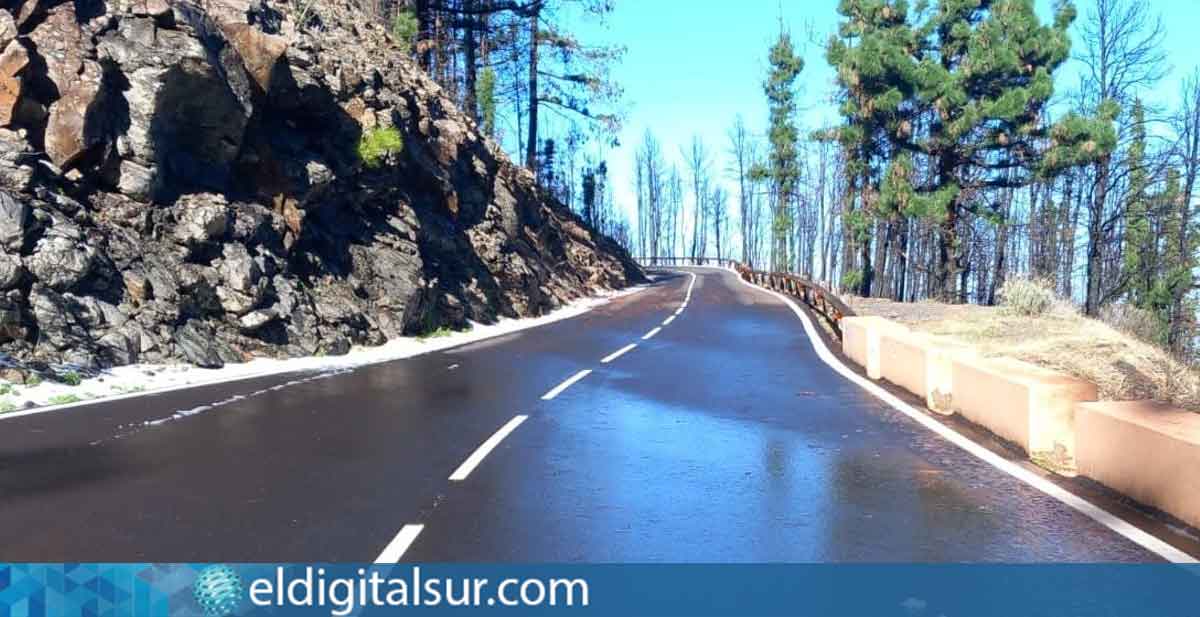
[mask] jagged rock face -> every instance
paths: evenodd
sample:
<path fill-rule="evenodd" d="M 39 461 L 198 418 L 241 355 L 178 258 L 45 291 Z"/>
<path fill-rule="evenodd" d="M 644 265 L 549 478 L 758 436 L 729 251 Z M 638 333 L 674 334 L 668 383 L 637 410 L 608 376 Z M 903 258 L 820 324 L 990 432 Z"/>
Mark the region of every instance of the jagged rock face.
<path fill-rule="evenodd" d="M 355 5 L 344 0 L 320 1 L 304 12 L 291 5 L 244 0 L 95 0 L 67 2 L 29 0 L 0 4 L 0 58 L 0 348 L 11 357 L 37 364 L 71 363 L 87 369 L 143 361 L 184 360 L 207 368 L 260 355 L 343 353 L 353 344 L 371 344 L 445 325 L 541 314 L 590 291 L 623 286 L 642 277 L 625 253 L 537 190 L 529 173 L 516 167 L 394 46 L 381 26 L 367 22 Z M 359 161 L 356 148 L 365 131 L 391 127 L 400 132 L 405 146 L 374 169 Z"/>

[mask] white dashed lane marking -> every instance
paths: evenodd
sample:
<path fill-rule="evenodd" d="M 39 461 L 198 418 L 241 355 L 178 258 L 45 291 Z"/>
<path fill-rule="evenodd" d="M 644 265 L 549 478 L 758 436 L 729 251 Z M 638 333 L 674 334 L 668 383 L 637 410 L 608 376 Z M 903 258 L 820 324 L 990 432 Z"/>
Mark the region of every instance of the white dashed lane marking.
<path fill-rule="evenodd" d="M 601 364 L 607 364 L 614 361 L 623 355 L 636 348 L 638 344 L 629 344 L 606 357 L 601 360 Z"/>
<path fill-rule="evenodd" d="M 499 429 L 477 448 L 449 477 L 449 482 L 464 482 L 484 459 L 524 422 L 528 419 L 528 415 L 517 415 Z M 404 525 L 375 561 L 376 564 L 397 564 L 425 527 L 421 523 Z M 642 340 L 649 340 L 661 332 L 663 327 L 670 325 L 688 306 L 697 277 L 694 273 L 689 273 L 691 279 L 681 306 L 659 326 L 642 336 Z M 593 372 L 589 368 L 576 373 L 543 395 L 542 400 L 552 400 Z M 604 365 L 612 362 L 629 352 L 637 348 L 637 344 L 629 344 L 601 360 Z M 446 368 L 451 371 L 459 368 L 459 364 L 451 364 Z"/>
<path fill-rule="evenodd" d="M 542 400 L 552 400 L 563 392 L 572 385 L 589 375 L 593 371 L 590 369 L 586 369 L 578 372 L 542 396 Z"/>
<path fill-rule="evenodd" d="M 399 563 L 405 553 L 410 547 L 424 528 L 424 525 L 418 524 L 410 524 L 404 526 L 387 546 L 375 561 L 376 564 L 392 564 Z"/>
<path fill-rule="evenodd" d="M 498 446 L 501 442 L 527 419 L 527 415 L 517 415 L 499 429 L 473 452 L 449 477 L 449 481 L 460 482 L 466 480 L 474 469 L 481 463 L 488 454 Z"/>

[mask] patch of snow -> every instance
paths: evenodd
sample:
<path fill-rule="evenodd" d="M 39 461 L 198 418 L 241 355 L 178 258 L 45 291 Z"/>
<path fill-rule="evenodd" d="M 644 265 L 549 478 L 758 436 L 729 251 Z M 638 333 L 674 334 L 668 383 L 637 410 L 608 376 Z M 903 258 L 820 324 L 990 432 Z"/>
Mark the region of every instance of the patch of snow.
<path fill-rule="evenodd" d="M 49 381 L 30 386 L 0 381 L 0 403 L 10 407 L 6 414 L 0 409 L 0 420 L 30 414 L 198 386 L 294 372 L 319 373 L 307 378 L 294 380 L 248 395 L 253 396 L 305 382 L 330 377 L 362 366 L 412 357 L 514 333 L 578 316 L 618 298 L 640 292 L 650 286 L 640 285 L 616 291 L 606 291 L 570 303 L 544 316 L 519 319 L 501 319 L 495 324 L 471 323 L 471 329 L 431 338 L 401 337 L 375 347 L 354 347 L 348 354 L 340 356 L 314 356 L 282 359 L 260 358 L 244 363 L 228 364 L 219 369 L 203 369 L 185 364 L 136 364 L 112 368 L 75 386 Z M 178 412 L 166 418 L 151 421 L 155 424 L 177 419 L 240 400 L 243 396 L 236 396 L 216 403 Z"/>

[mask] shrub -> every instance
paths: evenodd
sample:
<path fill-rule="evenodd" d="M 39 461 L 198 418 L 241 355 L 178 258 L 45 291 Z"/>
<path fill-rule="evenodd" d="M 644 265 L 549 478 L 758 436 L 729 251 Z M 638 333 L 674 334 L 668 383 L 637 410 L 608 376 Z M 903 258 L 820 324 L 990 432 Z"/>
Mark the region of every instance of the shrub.
<path fill-rule="evenodd" d="M 1157 345 L 1164 345 L 1167 339 L 1168 329 L 1158 315 L 1151 311 L 1137 307 L 1127 303 L 1108 304 L 1101 308 L 1100 315 L 1100 320 L 1117 330 L 1130 335 L 1145 342 Z"/>
<path fill-rule="evenodd" d="M 852 270 L 844 274 L 842 282 L 842 286 L 849 294 L 857 295 L 864 278 L 863 272 L 860 270 Z"/>
<path fill-rule="evenodd" d="M 393 127 L 370 129 L 364 132 L 360 140 L 358 151 L 359 159 L 369 168 L 378 168 L 388 156 L 399 153 L 403 148 L 403 138 L 399 131 Z"/>
<path fill-rule="evenodd" d="M 1057 303 L 1057 299 L 1053 286 L 1046 282 L 1040 280 L 1019 278 L 1006 281 L 999 291 L 999 303 L 1003 312 L 1013 315 L 1035 317 L 1044 315 L 1052 311 Z"/>
<path fill-rule="evenodd" d="M 410 53 L 417 35 L 419 25 L 416 17 L 414 13 L 410 11 L 401 11 L 394 16 L 392 24 L 392 34 L 401 50 L 405 53 Z"/>
<path fill-rule="evenodd" d="M 82 382 L 82 377 L 77 372 L 69 371 L 60 376 L 61 383 L 71 386 L 79 386 Z"/>
<path fill-rule="evenodd" d="M 48 403 L 52 405 L 61 405 L 79 402 L 83 400 L 83 398 L 74 394 L 67 394 L 63 395 L 56 395 L 49 398 Z"/>
<path fill-rule="evenodd" d="M 443 326 L 435 330 L 425 332 L 417 335 L 418 340 L 423 340 L 448 337 L 456 333 L 454 330 L 448 327 Z"/>

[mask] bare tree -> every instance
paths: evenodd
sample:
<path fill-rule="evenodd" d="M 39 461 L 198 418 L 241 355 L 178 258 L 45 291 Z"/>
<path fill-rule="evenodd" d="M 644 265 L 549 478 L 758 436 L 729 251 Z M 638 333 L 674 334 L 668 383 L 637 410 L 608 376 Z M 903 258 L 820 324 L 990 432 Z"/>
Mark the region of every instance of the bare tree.
<path fill-rule="evenodd" d="M 1080 58 L 1085 67 L 1084 96 L 1093 110 L 1114 102 L 1128 112 L 1138 92 L 1158 83 L 1167 70 L 1166 57 L 1160 46 L 1164 33 L 1161 18 L 1150 12 L 1150 4 L 1139 0 L 1096 0 L 1082 26 L 1083 53 Z M 1114 197 L 1114 155 L 1107 154 L 1100 157 L 1093 168 L 1093 192 L 1088 207 L 1088 228 L 1086 270 L 1085 313 L 1096 315 L 1113 287 L 1106 288 L 1104 264 L 1106 247 L 1120 246 L 1113 237 L 1123 213 L 1121 207 L 1123 200 Z"/>
<path fill-rule="evenodd" d="M 1191 271 L 1195 264 L 1195 240 L 1193 236 L 1192 206 L 1197 177 L 1200 172 L 1200 68 L 1195 70 L 1184 80 L 1181 99 L 1181 108 L 1173 121 L 1178 138 L 1176 148 L 1177 156 L 1182 167 L 1182 183 L 1179 207 L 1180 228 L 1175 249 L 1185 264 L 1181 272 L 1186 279 L 1172 287 L 1168 343 L 1172 350 L 1180 352 L 1191 343 L 1185 325 L 1188 321 L 1186 298 L 1192 291 L 1195 285 Z"/>
<path fill-rule="evenodd" d="M 753 182 L 750 176 L 755 160 L 755 145 L 741 115 L 738 115 L 728 133 L 730 144 L 729 153 L 731 157 L 729 172 L 737 182 L 739 193 L 738 197 L 740 224 L 740 232 L 742 243 L 742 261 L 748 264 L 754 265 L 754 239 L 759 216 L 751 210 L 753 199 Z"/>
<path fill-rule="evenodd" d="M 694 259 L 698 259 L 704 256 L 707 243 L 707 225 L 706 216 L 710 167 L 710 155 L 702 139 L 697 134 L 692 140 L 690 148 L 681 152 L 692 178 L 693 211 L 692 216 L 692 241 L 689 255 Z"/>

